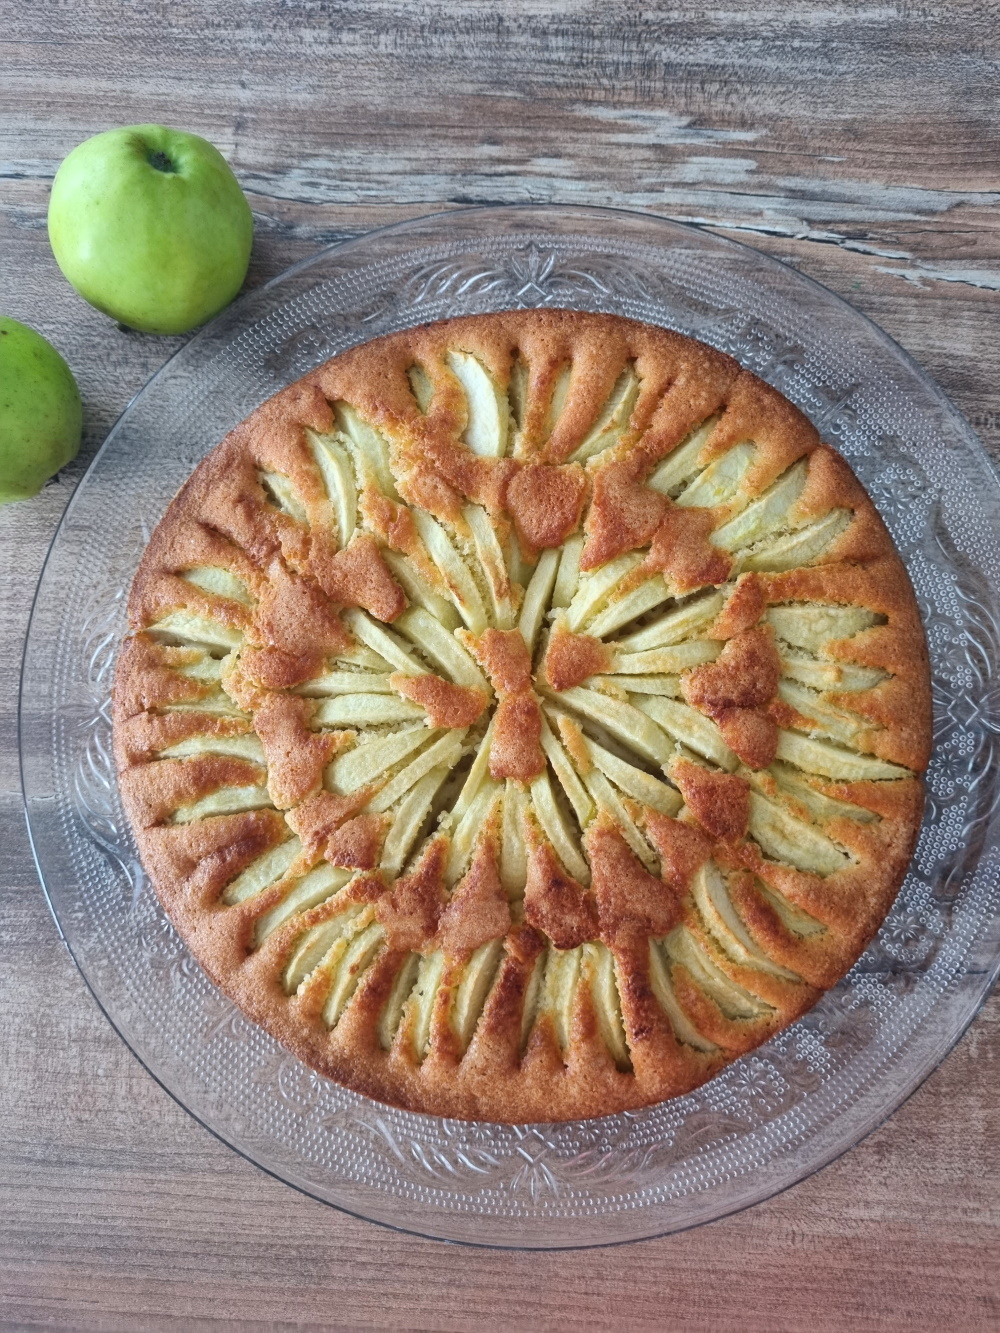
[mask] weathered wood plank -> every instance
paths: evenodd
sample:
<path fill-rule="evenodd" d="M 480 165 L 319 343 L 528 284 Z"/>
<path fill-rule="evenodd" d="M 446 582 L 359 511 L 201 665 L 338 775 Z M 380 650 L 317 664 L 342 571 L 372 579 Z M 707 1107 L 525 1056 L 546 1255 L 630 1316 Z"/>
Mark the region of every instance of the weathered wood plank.
<path fill-rule="evenodd" d="M 131 12 L 127 44 L 100 24 L 101 6 L 15 7 L 0 44 L 14 115 L 0 129 L 0 171 L 46 180 L 72 143 L 102 127 L 143 116 L 202 128 L 230 158 L 248 189 L 265 198 L 299 203 L 424 205 L 444 202 L 537 201 L 620 203 L 737 228 L 867 248 L 889 268 L 919 267 L 924 237 L 950 236 L 949 255 L 927 271 L 982 286 L 999 282 L 991 211 L 1000 197 L 1000 147 L 997 140 L 996 5 L 952 4 L 947 19 L 924 6 L 886 7 L 849 4 L 766 5 L 697 13 L 633 12 L 624 6 L 520 4 L 501 16 L 490 3 L 403 7 L 391 2 L 276 7 L 258 0 L 222 17 L 209 6 L 156 2 Z"/>
<path fill-rule="evenodd" d="M 999 5 L 761 1 L 753 7 L 523 1 L 516 4 L 314 0 L 308 5 L 153 0 L 125 9 L 106 0 L 27 6 L 0 0 L 0 308 L 48 334 L 72 362 L 84 395 L 88 428 L 82 456 L 33 503 L 0 509 L 0 567 L 8 573 L 0 611 L 0 954 L 0 1323 L 81 1329 L 334 1327 L 463 1329 L 468 1327 L 687 1328 L 997 1328 L 1000 1316 L 995 1256 L 1000 1248 L 1000 997 L 995 996 L 954 1054 L 913 1099 L 859 1149 L 778 1199 L 707 1229 L 602 1255 L 529 1255 L 448 1249 L 344 1218 L 262 1175 L 197 1127 L 138 1066 L 98 1012 L 60 943 L 37 886 L 19 811 L 13 703 L 21 637 L 45 547 L 76 478 L 122 408 L 180 341 L 124 334 L 78 299 L 58 275 L 44 234 L 48 183 L 64 153 L 88 134 L 115 124 L 157 120 L 204 132 L 231 158 L 255 209 L 257 235 L 249 283 L 256 285 L 328 242 L 435 209 L 473 202 L 559 201 L 643 208 L 743 238 L 840 292 L 892 334 L 939 380 L 1000 459 L 997 319 L 1000 284 Z"/>

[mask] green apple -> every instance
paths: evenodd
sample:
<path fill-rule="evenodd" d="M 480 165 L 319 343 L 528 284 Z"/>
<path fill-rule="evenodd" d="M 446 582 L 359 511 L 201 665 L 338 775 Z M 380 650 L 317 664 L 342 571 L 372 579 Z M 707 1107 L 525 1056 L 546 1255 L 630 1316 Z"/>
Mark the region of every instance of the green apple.
<path fill-rule="evenodd" d="M 10 318 L 0 316 L 0 504 L 31 497 L 40 490 L 44 482 L 76 455 L 80 444 L 82 424 L 81 400 L 73 375 L 55 348 L 33 329 Z"/>
<path fill-rule="evenodd" d="M 49 236 L 54 255 L 65 277 L 88 302 L 130 328 L 158 334 L 182 334 L 207 321 L 232 301 L 245 279 L 254 230 L 251 210 L 229 166 L 213 145 L 196 135 L 152 124 L 107 131 L 84 141 L 65 158 L 54 178 L 48 213 Z"/>

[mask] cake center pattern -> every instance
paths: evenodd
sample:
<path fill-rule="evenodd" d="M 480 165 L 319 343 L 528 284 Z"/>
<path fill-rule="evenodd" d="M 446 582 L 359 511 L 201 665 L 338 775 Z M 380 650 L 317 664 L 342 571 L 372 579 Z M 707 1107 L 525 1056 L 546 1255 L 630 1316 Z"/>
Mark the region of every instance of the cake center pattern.
<path fill-rule="evenodd" d="M 357 1088 L 418 1109 L 519 1120 L 602 1113 L 686 1090 L 802 1012 L 849 966 L 879 923 L 905 867 L 919 814 L 928 733 L 925 650 L 911 592 L 885 531 L 852 473 L 787 402 L 732 362 L 687 339 L 608 317 L 527 311 L 437 325 L 354 349 L 266 404 L 202 463 L 156 532 L 132 592 L 133 635 L 123 649 L 116 687 L 116 743 L 124 796 L 156 889 L 204 965 L 243 1006 L 317 1066 Z"/>

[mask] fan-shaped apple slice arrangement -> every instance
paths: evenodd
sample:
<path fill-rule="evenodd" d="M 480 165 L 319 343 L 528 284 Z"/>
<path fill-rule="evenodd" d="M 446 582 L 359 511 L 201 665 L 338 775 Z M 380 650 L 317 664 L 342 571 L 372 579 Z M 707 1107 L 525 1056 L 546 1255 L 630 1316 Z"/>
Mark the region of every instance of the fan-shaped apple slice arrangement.
<path fill-rule="evenodd" d="M 335 358 L 261 407 L 200 464 L 155 531 L 136 579 L 115 688 L 115 732 L 121 787 L 145 865 L 170 916 L 208 972 L 244 1010 L 317 1069 L 368 1095 L 424 1112 L 507 1121 L 550 1120 L 615 1112 L 687 1091 L 800 1015 L 850 967 L 882 920 L 904 875 L 918 826 L 930 732 L 927 655 L 912 592 L 886 531 L 852 472 L 787 401 L 729 359 L 679 335 L 606 315 L 526 310 L 457 320 L 375 340 Z"/>

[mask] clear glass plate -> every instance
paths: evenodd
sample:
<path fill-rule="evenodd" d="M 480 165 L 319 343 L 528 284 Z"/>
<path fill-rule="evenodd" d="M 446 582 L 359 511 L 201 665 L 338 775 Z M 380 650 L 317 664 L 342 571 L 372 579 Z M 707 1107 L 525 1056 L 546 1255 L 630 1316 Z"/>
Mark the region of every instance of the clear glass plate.
<path fill-rule="evenodd" d="M 105 1013 L 147 1068 L 199 1121 L 258 1165 L 321 1200 L 381 1223 L 453 1241 L 542 1248 L 605 1244 L 671 1232 L 743 1208 L 794 1183 L 854 1144 L 900 1104 L 956 1042 L 1000 971 L 997 660 L 1000 506 L 997 478 L 973 434 L 934 385 L 890 339 L 827 290 L 749 248 L 652 217 L 597 208 L 477 208 L 417 220 L 329 249 L 244 299 L 186 346 L 153 378 L 115 427 L 68 506 L 41 577 L 25 652 L 21 707 L 23 781 L 29 828 L 45 891 L 67 945 Z M 443 316 L 535 305 L 607 311 L 672 327 L 731 353 L 797 403 L 862 476 L 907 563 L 927 626 L 934 672 L 936 741 L 923 828 L 912 866 L 883 930 L 850 974 L 802 1021 L 689 1096 L 636 1113 L 567 1124 L 515 1127 L 444 1120 L 395 1111 L 339 1088 L 297 1061 L 210 984 L 166 919 L 143 873 L 118 799 L 110 746 L 109 691 L 128 587 L 152 527 L 200 457 L 262 400 L 324 359 L 361 340 Z"/>

